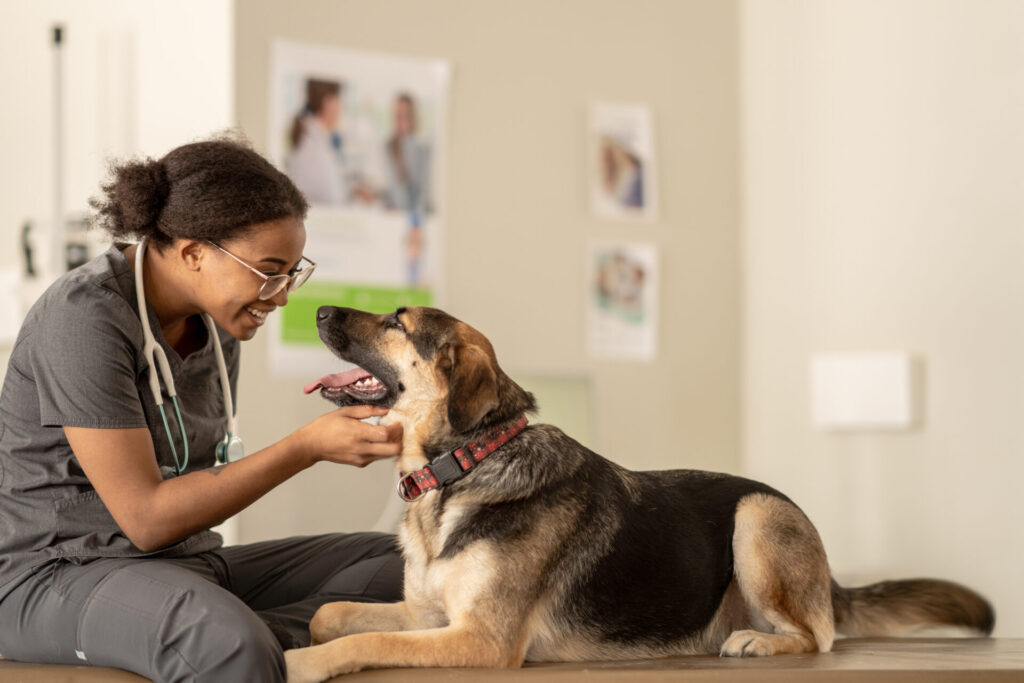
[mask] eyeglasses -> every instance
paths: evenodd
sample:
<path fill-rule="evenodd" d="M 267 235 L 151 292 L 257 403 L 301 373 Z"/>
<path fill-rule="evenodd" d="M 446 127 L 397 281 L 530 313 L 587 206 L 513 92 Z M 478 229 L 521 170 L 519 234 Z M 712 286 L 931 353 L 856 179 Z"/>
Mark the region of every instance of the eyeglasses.
<path fill-rule="evenodd" d="M 258 294 L 259 300 L 267 300 L 273 298 L 286 288 L 288 292 L 293 292 L 306 282 L 315 269 L 317 264 L 303 255 L 302 260 L 307 261 L 309 265 L 290 274 L 267 275 L 214 242 L 210 241 L 210 244 L 231 257 L 261 278 L 263 282 Z"/>

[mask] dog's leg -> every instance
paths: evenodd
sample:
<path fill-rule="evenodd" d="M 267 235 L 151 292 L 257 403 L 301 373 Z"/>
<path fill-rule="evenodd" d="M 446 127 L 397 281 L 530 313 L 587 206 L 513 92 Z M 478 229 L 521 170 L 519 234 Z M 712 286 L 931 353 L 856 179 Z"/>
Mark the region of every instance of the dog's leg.
<path fill-rule="evenodd" d="M 749 630 L 734 631 L 720 648 L 723 656 L 757 656 L 830 650 L 834 637 L 834 624 L 830 588 L 830 575 L 823 546 L 814 527 L 798 508 L 782 499 L 762 494 L 754 494 L 743 499 L 737 507 L 733 540 L 735 577 L 755 625 L 765 624 L 772 632 Z"/>
<path fill-rule="evenodd" d="M 319 645 L 285 652 L 289 683 L 316 683 L 340 674 L 353 672 L 368 668 L 414 667 L 471 667 L 504 668 L 521 666 L 523 659 L 522 650 L 489 632 L 485 624 L 465 624 L 427 630 L 384 633 L 365 633 L 347 636 Z"/>
<path fill-rule="evenodd" d="M 324 643 L 339 637 L 360 633 L 382 631 L 401 631 L 416 628 L 420 626 L 413 618 L 409 611 L 407 603 L 403 601 L 396 603 L 369 603 L 335 602 L 325 604 L 318 609 L 310 623 L 310 632 L 313 645 Z"/>

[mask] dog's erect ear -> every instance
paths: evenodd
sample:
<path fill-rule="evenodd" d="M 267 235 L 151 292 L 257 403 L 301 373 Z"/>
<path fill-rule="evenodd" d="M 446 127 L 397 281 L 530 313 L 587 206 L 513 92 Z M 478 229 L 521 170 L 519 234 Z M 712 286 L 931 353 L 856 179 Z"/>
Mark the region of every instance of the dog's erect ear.
<path fill-rule="evenodd" d="M 484 349 L 474 344 L 450 344 L 447 350 L 447 354 L 450 367 L 447 410 L 449 423 L 456 433 L 468 432 L 475 426 L 492 410 L 498 406 L 498 377 L 491 358 Z"/>

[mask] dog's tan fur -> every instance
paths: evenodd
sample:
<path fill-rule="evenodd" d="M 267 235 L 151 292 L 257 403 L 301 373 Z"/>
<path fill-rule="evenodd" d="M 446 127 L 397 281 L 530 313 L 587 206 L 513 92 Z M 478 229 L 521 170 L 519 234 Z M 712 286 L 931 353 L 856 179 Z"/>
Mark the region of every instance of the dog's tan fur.
<path fill-rule="evenodd" d="M 405 601 L 394 604 L 331 603 L 319 609 L 311 624 L 312 647 L 285 652 L 290 682 L 322 681 L 335 675 L 373 667 L 516 667 L 525 662 L 618 659 L 719 651 L 726 656 L 754 656 L 831 650 L 838 616 L 864 631 L 880 624 L 953 623 L 991 629 L 991 608 L 967 588 L 927 580 L 911 587 L 931 590 L 931 612 L 906 597 L 910 621 L 885 606 L 891 588 L 863 596 L 832 583 L 823 544 L 810 521 L 795 505 L 776 492 L 754 482 L 743 484 L 755 492 L 737 496 L 732 519 L 732 577 L 705 623 L 680 637 L 621 638 L 599 622 L 580 623 L 574 619 L 568 591 L 586 590 L 588 576 L 614 549 L 627 512 L 611 509 L 600 523 L 588 518 L 588 495 L 545 495 L 546 487 L 581 476 L 570 467 L 600 466 L 620 492 L 619 505 L 642 505 L 658 473 L 633 473 L 600 459 L 552 428 L 541 425 L 532 437 L 516 439 L 444 492 L 433 490 L 409 505 L 399 534 L 405 557 Z M 403 423 L 405 442 L 398 466 L 403 473 L 425 466 L 440 444 L 465 443 L 464 434 L 477 434 L 487 420 L 509 419 L 523 392 L 501 371 L 490 343 L 478 331 L 434 309 L 401 309 L 390 317 L 344 311 L 343 335 L 321 327 L 321 335 L 330 346 L 343 346 L 362 363 L 381 365 L 399 389 L 387 419 Z M 518 495 L 529 504 L 529 522 L 518 534 L 465 536 L 465 530 L 488 505 L 516 505 Z M 947 609 L 951 593 L 971 617 L 952 617 Z M 748 481 L 708 474 L 709 485 L 726 480 Z M 670 476 L 701 479 L 706 473 L 679 473 Z M 531 458 L 547 465 L 532 468 Z"/>
<path fill-rule="evenodd" d="M 741 500 L 736 510 L 733 540 L 735 575 L 741 593 L 747 605 L 767 623 L 768 628 L 735 631 L 724 643 L 723 652 L 734 655 L 765 655 L 815 651 L 829 652 L 834 638 L 834 622 L 830 591 L 830 576 L 824 549 L 816 532 L 805 516 L 790 503 L 762 494 L 754 494 Z"/>

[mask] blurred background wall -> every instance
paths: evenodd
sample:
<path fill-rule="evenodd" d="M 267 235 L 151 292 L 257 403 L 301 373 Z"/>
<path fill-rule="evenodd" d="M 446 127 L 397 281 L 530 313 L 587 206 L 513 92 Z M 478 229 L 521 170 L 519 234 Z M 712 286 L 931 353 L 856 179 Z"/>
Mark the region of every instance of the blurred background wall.
<path fill-rule="evenodd" d="M 233 124 L 233 3 L 229 0 L 185 0 L 173 3 L 127 0 L 37 0 L 0 3 L 0 83 L 3 87 L 0 128 L 3 161 L 0 165 L 0 222 L 5 247 L 0 250 L 0 266 L 20 265 L 21 255 L 7 235 L 17 236 L 23 221 L 51 219 L 54 184 L 55 52 L 50 38 L 53 24 L 64 25 L 63 57 L 64 203 L 67 211 L 86 211 L 88 198 L 97 192 L 108 158 L 141 154 L 160 155 L 178 144 Z"/>
<path fill-rule="evenodd" d="M 805 2 L 745 0 L 741 6 L 744 334 L 744 472 L 779 486 L 800 503 L 821 531 L 835 571 L 851 580 L 936 574 L 975 585 L 996 604 L 998 634 L 1024 635 L 1024 595 L 1016 579 L 1024 556 L 1023 513 L 1019 484 L 1024 475 L 1024 322 L 1020 311 L 1024 281 L 1024 5 L 1017 1 L 891 0 Z M 909 431 L 830 433 L 810 426 L 808 365 L 812 352 L 908 351 L 921 366 L 920 427 Z"/>
<path fill-rule="evenodd" d="M 207 0 L 167 3 L 151 0 L 20 0 L 0 5 L 0 74 L 6 106 L 0 108 L 0 240 L 0 267 L 18 267 L 16 246 L 22 220 L 50 212 L 52 153 L 50 24 L 66 22 L 66 208 L 83 210 L 101 180 L 107 155 L 160 154 L 177 145 L 235 124 L 262 150 L 266 142 L 269 44 L 276 38 L 447 60 L 453 65 L 448 152 L 445 307 L 490 336 L 506 369 L 541 395 L 550 418 L 611 459 L 633 468 L 697 467 L 762 478 L 792 496 L 819 527 L 838 577 L 852 582 L 918 574 L 965 581 L 992 598 L 999 614 L 997 635 L 1024 636 L 1024 595 L 1015 578 L 1024 556 L 1019 532 L 1024 513 L 1015 485 L 1022 477 L 1024 328 L 1014 306 L 1024 288 L 1022 269 L 1024 42 L 1024 4 L 1011 0 L 817 0 L 470 1 Z M 585 355 L 585 246 L 598 237 L 655 242 L 661 251 L 659 356 L 654 363 L 594 362 Z M 910 352 L 921 366 L 923 421 L 908 432 L 823 432 L 811 424 L 808 365 L 812 353 L 892 351 Z M 592 218 L 587 207 L 585 138 L 588 104 L 601 100 L 648 103 L 653 109 L 661 211 L 654 224 L 617 224 Z M 379 523 L 394 477 L 387 462 L 362 470 L 320 465 L 280 487 L 236 518 L 234 532 L 242 542 L 290 534 L 367 528 Z M 299 383 L 269 378 L 266 339 L 245 344 L 239 419 L 249 450 L 268 444 L 327 409 L 327 403 L 301 394 Z"/>

